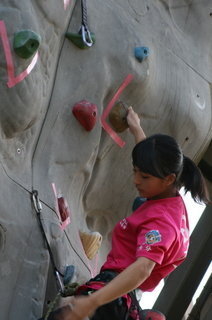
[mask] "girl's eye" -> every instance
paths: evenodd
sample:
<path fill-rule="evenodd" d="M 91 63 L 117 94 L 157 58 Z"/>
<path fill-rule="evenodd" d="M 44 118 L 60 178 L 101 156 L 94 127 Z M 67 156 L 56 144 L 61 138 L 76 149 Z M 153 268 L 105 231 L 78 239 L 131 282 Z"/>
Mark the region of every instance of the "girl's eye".
<path fill-rule="evenodd" d="M 148 179 L 150 177 L 148 176 L 141 175 L 142 178 L 144 179 Z"/>

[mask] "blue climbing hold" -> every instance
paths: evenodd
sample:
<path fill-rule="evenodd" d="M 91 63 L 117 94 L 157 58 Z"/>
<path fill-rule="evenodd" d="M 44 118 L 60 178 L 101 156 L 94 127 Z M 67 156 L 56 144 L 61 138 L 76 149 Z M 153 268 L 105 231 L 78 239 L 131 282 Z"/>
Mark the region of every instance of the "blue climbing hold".
<path fill-rule="evenodd" d="M 149 56 L 149 48 L 147 47 L 137 47 L 134 49 L 134 53 L 136 58 L 139 62 L 141 62 Z"/>
<path fill-rule="evenodd" d="M 64 285 L 68 285 L 72 280 L 75 272 L 75 267 L 72 265 L 68 265 L 66 268 L 63 281 Z"/>

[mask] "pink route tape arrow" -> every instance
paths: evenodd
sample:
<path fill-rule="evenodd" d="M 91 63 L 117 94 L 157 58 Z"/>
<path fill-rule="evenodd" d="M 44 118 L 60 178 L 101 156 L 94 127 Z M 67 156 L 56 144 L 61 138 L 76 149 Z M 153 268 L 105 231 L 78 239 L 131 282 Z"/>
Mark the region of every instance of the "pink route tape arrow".
<path fill-rule="evenodd" d="M 38 59 L 38 52 L 35 54 L 29 66 L 21 73 L 17 76 L 15 76 L 15 72 L 14 65 L 12 57 L 10 45 L 5 24 L 3 20 L 0 20 L 0 37 L 2 38 L 2 42 L 6 60 L 7 66 L 8 79 L 7 86 L 10 88 L 14 86 L 26 78 L 32 70 L 36 64 Z"/>
<path fill-rule="evenodd" d="M 66 10 L 69 5 L 71 1 L 72 0 L 64 0 L 64 10 Z"/>
<path fill-rule="evenodd" d="M 130 73 L 124 80 L 123 82 L 105 109 L 102 114 L 101 119 L 101 125 L 110 136 L 120 147 L 124 147 L 125 143 L 117 134 L 108 124 L 106 121 L 106 119 L 108 116 L 110 111 L 114 105 L 115 103 L 119 98 L 119 97 L 128 84 L 132 81 L 133 77 L 132 73 L 131 75 Z"/>

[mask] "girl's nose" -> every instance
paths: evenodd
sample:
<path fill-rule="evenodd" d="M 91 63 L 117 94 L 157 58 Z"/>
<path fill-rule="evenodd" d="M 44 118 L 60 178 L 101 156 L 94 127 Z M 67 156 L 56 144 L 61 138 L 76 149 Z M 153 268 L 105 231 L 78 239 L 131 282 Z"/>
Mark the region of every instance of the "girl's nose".
<path fill-rule="evenodd" d="M 140 177 L 138 173 L 139 172 L 134 172 L 134 179 L 133 180 L 135 185 L 136 185 L 140 183 Z"/>

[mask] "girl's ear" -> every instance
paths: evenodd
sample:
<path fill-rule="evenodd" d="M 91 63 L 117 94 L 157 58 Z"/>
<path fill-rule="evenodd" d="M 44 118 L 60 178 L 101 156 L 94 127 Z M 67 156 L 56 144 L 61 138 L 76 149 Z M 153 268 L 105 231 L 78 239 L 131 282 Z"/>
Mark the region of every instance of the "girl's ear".
<path fill-rule="evenodd" d="M 173 173 L 167 176 L 166 177 L 165 179 L 167 183 L 167 185 L 171 185 L 171 184 L 175 183 L 176 179 L 176 174 Z"/>

